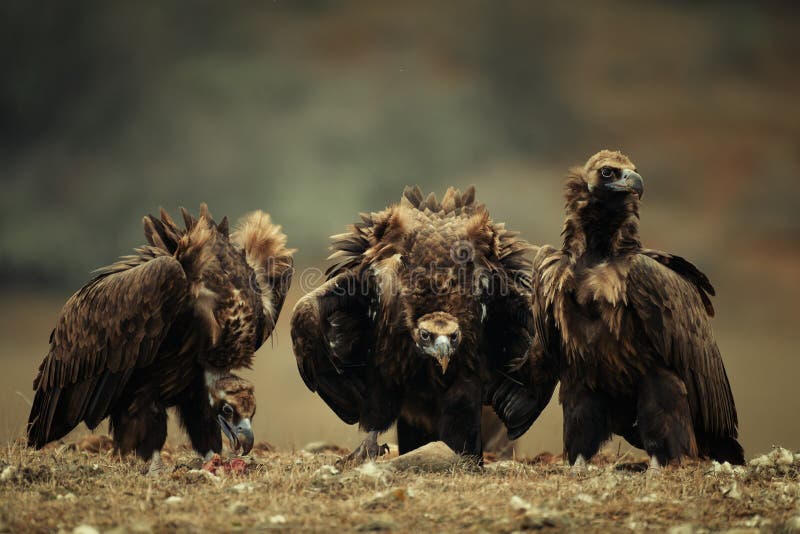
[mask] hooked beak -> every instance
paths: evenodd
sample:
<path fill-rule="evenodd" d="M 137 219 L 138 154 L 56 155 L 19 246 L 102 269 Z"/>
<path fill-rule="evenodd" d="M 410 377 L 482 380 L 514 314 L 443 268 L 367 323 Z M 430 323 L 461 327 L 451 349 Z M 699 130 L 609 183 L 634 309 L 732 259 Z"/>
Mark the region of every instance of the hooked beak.
<path fill-rule="evenodd" d="M 237 453 L 241 448 L 241 455 L 247 455 L 252 449 L 254 442 L 254 437 L 251 426 L 250 420 L 246 418 L 241 420 L 238 425 L 234 426 L 230 423 L 222 416 L 218 414 L 218 421 L 223 432 L 229 441 L 230 448 Z"/>
<path fill-rule="evenodd" d="M 605 187 L 614 191 L 634 193 L 641 199 L 643 195 L 643 178 L 636 172 L 628 169 L 624 169 L 620 179 L 606 184 Z"/>
<path fill-rule="evenodd" d="M 446 336 L 438 336 L 433 346 L 433 355 L 440 367 L 442 374 L 445 374 L 451 357 L 454 350 L 448 337 Z"/>

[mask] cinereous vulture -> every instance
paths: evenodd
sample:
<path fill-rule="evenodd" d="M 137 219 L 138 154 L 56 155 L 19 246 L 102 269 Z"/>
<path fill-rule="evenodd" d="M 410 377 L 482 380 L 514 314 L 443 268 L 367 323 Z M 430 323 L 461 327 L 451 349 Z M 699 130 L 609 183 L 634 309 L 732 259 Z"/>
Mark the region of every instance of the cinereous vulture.
<path fill-rule="evenodd" d="M 406 452 L 431 441 L 442 440 L 456 451 L 475 458 L 481 458 L 481 410 L 494 385 L 494 376 L 525 355 L 530 345 L 533 330 L 531 306 L 529 245 L 490 217 L 486 207 L 476 202 L 472 186 L 464 193 L 450 187 L 440 203 L 432 193 L 425 199 L 419 188 L 406 188 L 400 202 L 376 213 L 365 214 L 345 233 L 332 237 L 334 265 L 328 270 L 326 282 L 297 303 L 291 322 L 293 345 L 299 371 L 308 388 L 316 392 L 342 420 L 349 424 L 358 423 L 369 435 L 347 460 L 360 461 L 380 454 L 377 437 L 397 422 L 400 453 Z M 498 402 L 507 401 L 506 395 L 497 392 Z"/>
<path fill-rule="evenodd" d="M 37 448 L 62 437 L 83 421 L 91 429 L 108 416 L 115 446 L 122 453 L 134 452 L 151 462 L 152 471 L 160 469 L 160 451 L 167 437 L 166 408 L 175 407 L 195 449 L 204 456 L 221 450 L 221 430 L 229 437 L 233 448 L 248 453 L 253 441 L 250 419 L 255 408 L 252 385 L 230 374 L 230 370 L 251 366 L 255 352 L 272 332 L 292 278 L 292 251 L 286 248 L 286 237 L 264 212 L 249 214 L 230 237 L 227 218 L 217 224 L 203 204 L 198 219 L 181 209 L 186 227 L 180 228 L 163 209 L 159 218 L 148 216 L 142 221 L 148 244 L 95 273 L 94 277 L 65 303 L 51 336 L 49 350 L 34 381 L 35 396 L 28 423 L 28 443 Z"/>
<path fill-rule="evenodd" d="M 647 450 L 653 469 L 682 458 L 708 457 L 737 464 L 744 463 L 743 450 L 737 440 L 737 415 L 731 388 L 711 326 L 713 288 L 707 277 L 683 257 L 641 247 L 638 225 L 643 181 L 634 164 L 620 152 L 604 150 L 590 157 L 584 166 L 573 168 L 566 181 L 566 219 L 561 250 L 543 246 L 534 257 L 534 309 L 537 341 L 544 349 L 551 380 L 561 379 L 560 400 L 563 406 L 565 452 L 570 463 L 584 464 L 613 433 L 623 437 L 634 446 Z"/>

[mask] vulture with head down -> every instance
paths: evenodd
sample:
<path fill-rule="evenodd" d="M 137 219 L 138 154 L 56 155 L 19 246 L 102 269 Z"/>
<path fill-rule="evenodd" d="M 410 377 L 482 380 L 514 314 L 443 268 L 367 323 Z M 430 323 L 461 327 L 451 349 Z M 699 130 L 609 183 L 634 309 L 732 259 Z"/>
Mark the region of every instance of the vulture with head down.
<path fill-rule="evenodd" d="M 729 382 L 710 324 L 714 311 L 709 297 L 715 292 L 706 276 L 687 260 L 671 254 L 642 248 L 638 232 L 639 206 L 644 184 L 633 163 L 621 153 L 604 150 L 591 157 L 583 167 L 573 168 L 566 182 L 566 217 L 563 248 L 542 247 L 535 256 L 533 288 L 537 343 L 543 348 L 535 364 L 548 371 L 537 379 L 549 388 L 560 378 L 560 399 L 563 406 L 565 451 L 569 462 L 581 464 L 592 457 L 613 432 L 648 452 L 652 468 L 685 458 L 706 457 L 738 464 L 744 463 L 743 451 L 737 440 L 737 415 Z"/>
<path fill-rule="evenodd" d="M 28 443 L 37 448 L 62 437 L 83 421 L 92 429 L 108 416 L 116 448 L 122 453 L 135 452 L 142 458 L 152 459 L 151 469 L 158 471 L 167 429 L 166 408 L 175 407 L 195 449 L 204 455 L 221 451 L 221 429 L 230 440 L 233 448 L 248 453 L 254 441 L 250 425 L 255 406 L 252 386 L 229 370 L 251 366 L 254 353 L 271 334 L 290 283 L 292 271 L 292 251 L 286 249 L 286 237 L 264 212 L 253 212 L 230 237 L 227 218 L 216 224 L 204 204 L 197 219 L 182 209 L 185 227 L 181 229 L 162 209 L 160 219 L 150 215 L 143 220 L 148 245 L 96 272 L 95 276 L 65 303 L 51 336 L 49 351 L 34 382 L 35 396 L 28 423 Z"/>
<path fill-rule="evenodd" d="M 380 454 L 376 437 L 397 422 L 400 453 L 439 439 L 456 451 L 479 458 L 481 454 L 481 410 L 497 375 L 527 352 L 533 332 L 531 307 L 529 245 L 491 219 L 485 207 L 475 201 L 473 187 L 463 193 L 451 187 L 439 203 L 433 193 L 425 199 L 418 188 L 406 188 L 400 203 L 377 213 L 366 214 L 345 233 L 333 237 L 331 260 L 337 262 L 329 269 L 327 282 L 301 299 L 296 305 L 291 322 L 291 333 L 299 371 L 307 387 L 316 392 L 342 420 L 349 424 L 358 423 L 369 435 L 349 459 L 360 460 Z M 499 402 L 507 398 L 498 392 Z"/>

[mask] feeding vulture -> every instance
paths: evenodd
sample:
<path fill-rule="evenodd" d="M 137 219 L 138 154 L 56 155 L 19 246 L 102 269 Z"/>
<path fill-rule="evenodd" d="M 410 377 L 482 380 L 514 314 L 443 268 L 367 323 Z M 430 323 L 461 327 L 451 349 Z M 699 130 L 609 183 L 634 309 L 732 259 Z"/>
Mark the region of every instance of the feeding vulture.
<path fill-rule="evenodd" d="M 291 322 L 291 334 L 299 371 L 307 387 L 318 394 L 341 419 L 349 424 L 358 423 L 369 435 L 347 460 L 358 461 L 380 454 L 377 437 L 397 422 L 399 447 L 401 454 L 431 441 L 442 440 L 454 450 L 479 459 L 481 452 L 481 411 L 496 374 L 528 351 L 533 331 L 531 304 L 529 245 L 499 223 L 493 222 L 484 206 L 476 202 L 473 186 L 463 193 L 451 187 L 439 203 L 433 193 L 425 199 L 418 187 L 406 188 L 400 203 L 379 212 L 366 214 L 344 234 L 332 236 L 333 264 L 327 271 L 327 282 L 298 301 Z"/>
<path fill-rule="evenodd" d="M 28 443 L 37 448 L 62 437 L 83 421 L 92 429 L 108 416 L 116 449 L 123 453 L 134 452 L 151 462 L 151 471 L 160 469 L 160 451 L 166 439 L 166 407 L 175 407 L 195 449 L 204 455 L 221 451 L 220 428 L 228 436 L 234 449 L 250 450 L 253 440 L 250 422 L 255 407 L 252 385 L 228 372 L 233 369 L 251 366 L 255 352 L 272 333 L 291 280 L 293 251 L 286 249 L 286 237 L 264 212 L 249 214 L 230 237 L 227 218 L 217 224 L 203 204 L 198 219 L 181 209 L 186 228 L 180 228 L 162 208 L 160 219 L 149 215 L 142 220 L 148 244 L 95 273 L 94 277 L 65 303 L 50 338 L 50 348 L 34 381 L 35 396 L 28 423 Z"/>
<path fill-rule="evenodd" d="M 650 454 L 652 469 L 682 458 L 708 457 L 737 464 L 744 463 L 743 450 L 737 440 L 737 416 L 729 381 L 709 322 L 714 313 L 710 298 L 715 292 L 707 277 L 685 258 L 641 247 L 638 228 L 639 206 L 644 184 L 633 163 L 622 153 L 604 150 L 590 157 L 584 166 L 573 168 L 566 181 L 566 219 L 561 250 L 543 246 L 534 257 L 534 312 L 536 319 L 536 341 L 542 348 L 537 366 L 550 370 L 538 379 L 550 386 L 561 379 L 560 400 L 563 406 L 565 451 L 570 464 L 584 464 L 614 432 Z"/>

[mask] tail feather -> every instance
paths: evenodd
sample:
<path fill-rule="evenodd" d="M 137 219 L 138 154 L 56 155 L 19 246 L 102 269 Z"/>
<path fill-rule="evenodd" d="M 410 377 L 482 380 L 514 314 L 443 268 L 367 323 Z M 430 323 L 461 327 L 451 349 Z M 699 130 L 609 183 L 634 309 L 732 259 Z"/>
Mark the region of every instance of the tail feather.
<path fill-rule="evenodd" d="M 728 462 L 733 465 L 745 465 L 744 449 L 735 437 L 715 437 L 709 439 L 706 446 L 706 452 L 709 457 L 721 463 Z"/>

